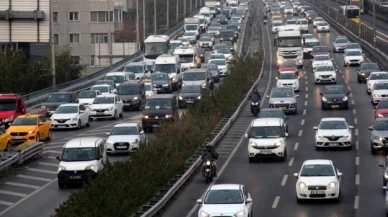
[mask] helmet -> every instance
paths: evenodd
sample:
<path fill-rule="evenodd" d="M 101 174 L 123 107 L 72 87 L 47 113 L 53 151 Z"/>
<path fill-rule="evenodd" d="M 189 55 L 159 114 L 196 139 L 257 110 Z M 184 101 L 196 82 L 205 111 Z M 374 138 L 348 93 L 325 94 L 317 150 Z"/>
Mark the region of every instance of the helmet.
<path fill-rule="evenodd" d="M 211 144 L 207 144 L 206 146 L 206 150 L 210 152 L 210 150 L 211 152 L 213 148 Z"/>
<path fill-rule="evenodd" d="M 254 89 L 253 92 L 254 94 L 258 94 L 258 90 L 256 89 Z"/>

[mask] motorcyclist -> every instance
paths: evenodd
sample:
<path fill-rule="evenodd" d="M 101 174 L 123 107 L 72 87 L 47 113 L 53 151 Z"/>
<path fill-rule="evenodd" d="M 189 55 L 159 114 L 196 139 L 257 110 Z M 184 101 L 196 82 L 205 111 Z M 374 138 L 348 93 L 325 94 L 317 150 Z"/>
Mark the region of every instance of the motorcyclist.
<path fill-rule="evenodd" d="M 261 96 L 257 89 L 254 89 L 252 96 L 252 101 L 255 102 L 260 101 L 261 100 Z"/>
<path fill-rule="evenodd" d="M 263 18 L 264 22 L 266 22 L 268 18 L 266 13 Z"/>
<path fill-rule="evenodd" d="M 217 171 L 216 162 L 215 162 L 218 158 L 219 154 L 214 150 L 212 145 L 208 144 L 207 143 L 206 149 L 202 155 L 202 160 L 204 160 L 203 167 L 203 175 L 204 173 L 205 175 L 204 170 L 206 163 L 206 161 L 209 160 L 213 163 L 214 176 L 217 177 Z"/>

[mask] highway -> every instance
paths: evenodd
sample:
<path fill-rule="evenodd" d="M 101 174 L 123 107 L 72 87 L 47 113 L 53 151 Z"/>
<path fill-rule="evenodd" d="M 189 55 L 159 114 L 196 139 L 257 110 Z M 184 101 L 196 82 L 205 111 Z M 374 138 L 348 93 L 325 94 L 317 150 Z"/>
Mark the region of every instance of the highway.
<path fill-rule="evenodd" d="M 141 123 L 142 111 L 130 111 L 124 113 L 124 118 L 115 120 L 101 120 L 93 121 L 91 127 L 85 127 L 78 131 L 74 130 L 54 131 L 52 140 L 45 143 L 43 154 L 43 158 L 25 167 L 19 169 L 17 172 L 2 180 L 0 184 L 0 216 L 9 217 L 32 217 L 30 216 L 48 217 L 55 214 L 54 210 L 61 203 L 66 200 L 71 193 L 79 190 L 79 186 L 76 186 L 64 189 L 58 189 L 56 176 L 58 165 L 58 161 L 54 158 L 61 155 L 63 145 L 72 138 L 88 136 L 92 136 L 107 137 L 106 133 L 109 132 L 114 125 L 123 122 L 130 122 Z M 112 162 L 130 159 L 131 154 L 123 155 L 110 155 L 108 159 Z M 241 45 L 241 38 L 245 29 L 245 23 L 241 28 L 240 38 L 235 49 L 236 51 Z M 205 57 L 207 62 L 212 52 L 207 50 Z M 150 139 L 154 134 L 147 132 L 147 139 Z M 223 82 L 223 77 L 220 82 L 215 84 L 215 89 Z M 180 109 L 181 115 L 186 109 Z M 215 43 L 219 43 L 218 38 Z M 178 94 L 176 91 L 174 94 Z"/>
<path fill-rule="evenodd" d="M 243 137 L 252 118 L 248 104 L 218 145 L 217 149 L 221 157 L 218 161 L 218 177 L 213 184 L 221 184 L 232 183 L 245 185 L 253 200 L 253 216 L 268 217 L 346 217 L 355 216 L 360 217 L 385 216 L 385 198 L 382 188 L 382 171 L 378 164 L 386 157 L 381 152 L 376 156 L 371 155 L 368 126 L 371 126 L 374 120 L 370 96 L 366 94 L 365 84 L 358 84 L 356 78 L 356 67 L 343 68 L 343 55 L 339 53 L 330 53 L 337 70 L 337 83 L 345 86 L 349 92 L 349 110 L 337 110 L 321 111 L 321 98 L 319 94 L 324 85 L 315 85 L 310 60 L 305 60 L 303 70 L 301 70 L 300 87 L 298 102 L 298 115 L 290 115 L 289 124 L 290 135 L 287 142 L 288 156 L 287 162 L 262 161 L 258 163 L 249 163 L 247 152 L 248 140 Z M 309 159 L 332 159 L 343 174 L 341 184 L 341 200 L 339 204 L 328 202 L 314 202 L 303 204 L 296 204 L 295 186 L 296 180 L 292 174 L 299 171 L 303 162 Z M 353 150 L 326 150 L 316 151 L 314 141 L 315 132 L 312 128 L 319 124 L 320 119 L 326 117 L 345 117 L 349 125 L 354 126 L 353 135 Z M 202 197 L 208 186 L 203 178 L 199 172 L 177 197 L 163 214 L 163 216 L 174 217 L 184 216 L 190 217 L 198 216 L 198 206 L 195 201 Z M 272 44 L 273 38 L 267 26 L 263 31 L 263 41 L 266 61 L 265 74 L 259 85 L 259 91 L 269 93 L 265 86 L 273 87 L 276 83 L 275 77 L 277 70 L 275 64 L 276 59 L 275 50 Z M 331 43 L 338 34 L 334 29 L 329 33 L 316 33 L 311 26 L 309 31 L 314 33 L 322 44 L 331 47 Z M 268 100 L 264 100 L 263 107 L 268 107 Z M 261 9 L 257 17 L 263 17 Z M 370 62 L 370 57 L 366 57 L 367 62 Z"/>

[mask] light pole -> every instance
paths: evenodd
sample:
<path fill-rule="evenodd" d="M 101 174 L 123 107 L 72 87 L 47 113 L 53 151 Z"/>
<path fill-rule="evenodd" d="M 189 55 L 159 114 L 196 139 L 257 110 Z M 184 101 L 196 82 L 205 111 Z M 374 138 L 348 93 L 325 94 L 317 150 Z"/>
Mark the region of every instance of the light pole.
<path fill-rule="evenodd" d="M 184 0 L 184 8 L 183 6 L 184 10 L 184 14 L 183 12 L 184 15 L 184 19 L 186 17 L 187 13 L 187 7 L 186 9 L 187 0 Z"/>
<path fill-rule="evenodd" d="M 166 15 L 167 16 L 166 19 L 166 30 L 170 29 L 169 28 L 169 0 L 167 0 Z"/>
<path fill-rule="evenodd" d="M 348 23 L 348 18 L 347 13 L 348 15 L 347 10 L 348 3 L 347 0 L 346 0 L 345 13 L 345 22 L 346 20 L 345 25 L 347 29 Z"/>
<path fill-rule="evenodd" d="M 176 26 L 179 22 L 179 0 L 177 0 L 176 5 Z"/>
<path fill-rule="evenodd" d="M 143 9 L 142 7 L 143 11 L 143 41 L 145 41 L 146 37 L 146 20 L 145 5 L 145 0 L 143 0 Z"/>
<path fill-rule="evenodd" d="M 139 50 L 139 42 L 140 38 L 139 27 L 139 3 L 138 5 L 139 1 L 138 3 L 139 0 L 136 0 L 136 52 L 140 51 Z"/>
<path fill-rule="evenodd" d="M 375 10 L 375 6 L 376 2 L 377 1 L 373 0 L 373 44 L 375 49 L 376 47 L 376 19 L 375 14 L 376 14 Z"/>
<path fill-rule="evenodd" d="M 338 0 L 336 0 L 336 9 L 337 11 L 338 7 Z M 337 17 L 335 17 L 337 21 L 338 17 L 338 12 L 336 11 L 336 14 L 335 12 L 336 16 Z"/>
<path fill-rule="evenodd" d="M 55 44 L 54 37 L 53 20 L 54 14 L 52 4 L 53 4 L 53 0 L 51 0 L 50 3 L 50 28 L 51 32 L 50 36 L 51 50 L 51 65 L 52 83 L 52 87 L 55 92 L 56 90 L 56 69 L 55 52 Z"/>
<path fill-rule="evenodd" d="M 154 0 L 154 33 L 156 36 L 157 32 L 157 28 L 156 15 L 157 17 L 156 12 L 156 0 Z"/>
<path fill-rule="evenodd" d="M 359 19 L 358 28 L 358 36 L 361 37 L 361 2 L 363 1 L 359 0 L 359 10 L 358 15 Z"/>

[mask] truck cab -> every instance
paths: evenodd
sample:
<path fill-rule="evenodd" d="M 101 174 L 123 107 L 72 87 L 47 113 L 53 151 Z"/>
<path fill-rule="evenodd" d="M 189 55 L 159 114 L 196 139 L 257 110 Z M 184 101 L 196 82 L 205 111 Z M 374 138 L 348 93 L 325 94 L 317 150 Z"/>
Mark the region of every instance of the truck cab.
<path fill-rule="evenodd" d="M 277 57 L 277 64 L 278 66 L 284 62 L 288 61 L 292 61 L 295 62 L 298 67 L 301 68 L 303 67 L 303 53 L 302 46 L 301 35 L 300 31 L 284 31 L 280 29 L 279 30 L 275 39 L 274 40 L 274 46 L 276 47 L 277 53 L 276 51 Z"/>
<path fill-rule="evenodd" d="M 13 121 L 15 119 L 19 116 L 23 115 L 27 113 L 27 109 L 24 100 L 22 96 L 17 94 L 0 94 L 0 127 L 4 129 L 8 129 L 8 128 Z"/>

